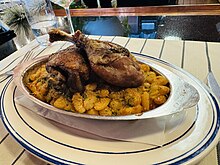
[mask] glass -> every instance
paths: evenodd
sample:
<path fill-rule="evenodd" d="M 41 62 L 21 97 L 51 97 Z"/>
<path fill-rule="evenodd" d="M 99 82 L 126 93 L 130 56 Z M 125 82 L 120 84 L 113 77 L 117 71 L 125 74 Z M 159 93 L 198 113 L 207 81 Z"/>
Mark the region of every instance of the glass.
<path fill-rule="evenodd" d="M 74 30 L 71 18 L 70 11 L 69 7 L 70 5 L 74 0 L 51 0 L 52 2 L 64 8 L 66 13 L 67 17 L 70 27 L 70 33 L 73 34 L 74 34 Z"/>
<path fill-rule="evenodd" d="M 36 39 L 41 45 L 46 46 L 50 44 L 49 39 L 48 31 L 53 28 L 57 28 L 57 22 L 51 3 L 49 0 L 31 0 L 33 1 L 27 0 L 21 0 L 22 4 L 22 5 L 24 8 L 27 19 L 31 27 L 32 31 L 35 36 Z"/>

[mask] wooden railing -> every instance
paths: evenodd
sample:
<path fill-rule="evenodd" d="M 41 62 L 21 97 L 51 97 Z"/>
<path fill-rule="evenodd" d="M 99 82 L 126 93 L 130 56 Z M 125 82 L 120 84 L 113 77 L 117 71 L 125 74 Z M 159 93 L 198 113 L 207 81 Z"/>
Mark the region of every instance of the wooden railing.
<path fill-rule="evenodd" d="M 101 8 L 81 9 L 72 9 L 70 10 L 71 14 L 71 16 L 118 16 L 155 16 L 164 15 L 168 16 L 191 15 L 220 15 L 220 4 L 207 4 L 203 5 L 177 5 L 161 6 L 157 6 L 137 7 L 132 7 L 112 8 Z M 58 10 L 54 10 L 57 17 L 58 16 L 64 16 L 66 15 L 64 10 L 60 9 Z"/>

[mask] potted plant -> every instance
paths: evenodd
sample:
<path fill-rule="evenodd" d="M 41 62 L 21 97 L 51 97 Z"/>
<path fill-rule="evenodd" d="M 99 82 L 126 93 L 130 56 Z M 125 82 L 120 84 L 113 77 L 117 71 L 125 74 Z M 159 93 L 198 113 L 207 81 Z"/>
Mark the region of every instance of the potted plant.
<path fill-rule="evenodd" d="M 22 6 L 17 4 L 15 4 L 11 6 L 6 8 L 2 17 L 3 21 L 4 22 L 9 26 L 11 30 L 15 30 L 14 31 L 17 36 L 15 39 L 16 44 L 21 47 L 25 45 L 30 42 L 30 40 L 34 39 L 33 32 L 32 34 L 31 28 L 26 18 L 24 10 Z"/>

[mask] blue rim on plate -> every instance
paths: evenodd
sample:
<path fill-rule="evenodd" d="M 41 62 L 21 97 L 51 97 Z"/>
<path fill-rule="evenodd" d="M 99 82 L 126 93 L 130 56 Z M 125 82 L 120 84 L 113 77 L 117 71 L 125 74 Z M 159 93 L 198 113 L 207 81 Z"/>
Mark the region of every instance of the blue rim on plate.
<path fill-rule="evenodd" d="M 211 144 L 215 143 L 219 137 L 219 133 L 220 113 L 219 104 L 216 98 L 208 89 L 204 88 L 205 92 L 206 92 L 211 103 L 213 116 L 211 126 L 207 133 L 200 142 L 192 148 L 176 157 L 171 158 L 160 162 L 155 162 L 155 164 L 168 164 L 166 163 L 173 164 L 171 163 L 179 164 L 188 162 L 194 159 L 204 152 L 205 149 L 209 148 Z M 8 89 L 11 84 L 13 79 L 10 79 L 6 84 L 1 94 L 1 114 L 3 122 L 5 126 L 11 135 L 26 149 L 32 153 L 47 161 L 57 164 L 83 164 L 81 163 L 72 161 L 64 159 L 55 155 L 48 153 L 34 146 L 25 139 L 16 131 L 7 116 L 5 107 L 4 103 L 5 99 L 5 95 Z M 149 148 L 142 150 L 137 150 L 130 152 L 114 152 L 108 151 L 106 152 L 85 149 L 83 148 L 79 148 L 74 146 L 70 146 L 52 139 L 42 134 L 36 130 L 30 125 L 26 122 L 24 118 L 20 115 L 15 103 L 13 100 L 14 108 L 15 111 L 23 122 L 33 131 L 37 134 L 60 145 L 64 145 L 67 147 L 71 147 L 77 150 L 87 152 L 91 152 L 105 154 L 110 154 L 108 155 L 116 154 L 120 155 L 121 154 L 125 155 L 138 153 L 143 152 L 147 152 L 153 150 L 161 149 L 161 147 L 155 147 Z M 156 58 L 139 54 L 135 54 L 138 56 L 150 59 L 164 64 L 175 69 L 181 70 L 182 73 L 188 76 L 193 77 L 185 71 L 167 62 L 160 60 Z M 173 140 L 165 144 L 162 148 L 171 145 L 185 136 L 194 126 L 197 121 L 197 117 L 190 127 L 184 132 L 183 132 L 181 136 L 177 137 Z M 200 112 L 199 106 L 197 107 L 197 116 Z M 14 87 L 13 92 L 16 93 L 16 87 Z M 13 93 L 13 99 L 15 98 Z M 192 153 L 189 156 L 188 153 Z"/>

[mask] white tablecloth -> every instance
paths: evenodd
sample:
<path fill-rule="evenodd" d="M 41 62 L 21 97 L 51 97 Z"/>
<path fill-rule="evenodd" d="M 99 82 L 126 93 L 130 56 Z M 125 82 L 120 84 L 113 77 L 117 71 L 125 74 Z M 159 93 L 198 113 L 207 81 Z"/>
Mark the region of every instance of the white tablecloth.
<path fill-rule="evenodd" d="M 208 71 L 208 63 L 207 59 L 209 58 L 211 63 L 212 70 L 216 77 L 219 84 L 220 84 L 219 63 L 219 59 L 220 43 L 210 42 L 185 41 L 177 40 L 170 40 L 148 39 L 139 39 L 122 37 L 114 36 L 88 36 L 91 38 L 110 41 L 119 44 L 128 48 L 132 52 L 143 53 L 155 57 L 160 58 L 171 63 L 181 67 L 192 74 L 201 81 L 205 81 Z M 47 164 L 47 163 L 32 155 L 27 152 L 24 148 L 19 145 L 7 131 L 4 126 L 0 120 L 0 164 L 13 164 L 13 163 L 21 165 L 42 164 Z M 29 50 L 33 50 L 35 56 L 50 54 L 62 48 L 68 47 L 70 43 L 58 44 L 62 47 L 57 47 L 56 43 L 49 47 L 45 48 L 38 46 L 37 41 L 33 41 L 28 45 L 27 45 L 16 52 L 12 54 L 0 62 L 0 71 L 8 65 L 12 61 L 18 57 L 18 56 L 23 55 Z M 202 165 L 209 164 L 213 165 L 217 164 L 217 154 L 216 148 L 211 152 L 198 164 Z M 0 83 L 0 93 L 4 85 L 4 81 Z M 22 58 L 18 58 L 16 62 L 17 62 Z"/>

